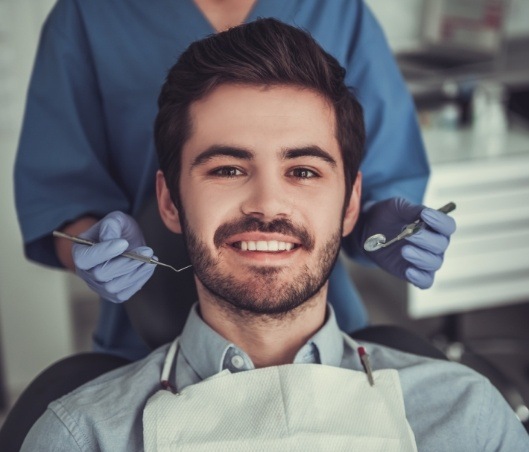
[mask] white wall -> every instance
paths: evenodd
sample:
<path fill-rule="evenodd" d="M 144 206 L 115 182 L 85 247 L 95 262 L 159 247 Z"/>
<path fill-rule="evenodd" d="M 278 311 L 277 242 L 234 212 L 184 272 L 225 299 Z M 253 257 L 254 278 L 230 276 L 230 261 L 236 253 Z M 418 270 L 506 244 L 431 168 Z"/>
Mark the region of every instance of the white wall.
<path fill-rule="evenodd" d="M 423 0 L 365 0 L 379 21 L 385 33 L 391 47 L 395 51 L 405 50 L 411 48 L 418 44 L 420 24 Z M 508 0 L 508 6 L 506 24 L 506 33 L 507 37 L 512 38 L 523 36 L 529 36 L 529 0 Z M 437 0 L 441 2 L 444 0 Z"/>
<path fill-rule="evenodd" d="M 421 12 L 422 4 L 422 0 L 367 0 L 365 1 L 376 16 L 384 31 L 391 47 L 395 51 L 399 51 L 415 47 L 418 43 Z"/>
<path fill-rule="evenodd" d="M 529 36 L 529 0 L 510 0 L 506 26 L 506 35 L 513 38 L 522 36 L 526 37 Z"/>
<path fill-rule="evenodd" d="M 21 238 L 15 214 L 12 174 L 27 86 L 42 21 L 53 4 L 53 0 L 0 0 L 0 250 L 2 254 L 0 261 L 0 344 L 2 348 L 4 373 L 10 393 L 16 393 L 26 386 L 41 370 L 56 360 L 72 352 L 72 337 L 66 280 L 64 272 L 49 270 L 28 262 L 23 255 Z"/>

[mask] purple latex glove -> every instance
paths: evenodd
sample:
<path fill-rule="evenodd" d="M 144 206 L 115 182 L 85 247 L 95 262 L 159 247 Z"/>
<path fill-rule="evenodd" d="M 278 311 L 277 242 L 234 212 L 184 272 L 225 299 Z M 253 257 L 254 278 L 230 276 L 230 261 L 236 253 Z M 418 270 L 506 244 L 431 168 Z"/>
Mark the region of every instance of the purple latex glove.
<path fill-rule="evenodd" d="M 154 272 L 156 265 L 143 262 L 124 257 L 119 257 L 124 251 L 129 251 L 149 257 L 153 257 L 153 250 L 145 245 L 143 235 L 136 221 L 131 217 L 119 211 L 111 213 L 80 235 L 80 237 L 94 241 L 97 245 L 89 246 L 74 243 L 72 250 L 72 254 L 76 269 L 76 273 L 86 282 L 88 286 L 103 298 L 116 303 L 120 303 L 127 300 L 139 290 L 147 282 Z"/>
<path fill-rule="evenodd" d="M 419 205 L 413 204 L 402 198 L 393 198 L 376 203 L 365 212 L 361 223 L 362 231 L 359 235 L 361 242 L 357 244 L 362 253 L 384 270 L 397 277 L 405 280 L 422 289 L 429 288 L 433 283 L 435 273 L 442 265 L 445 252 L 449 244 L 450 238 L 456 228 L 455 220 L 451 217 L 436 210 Z M 380 233 L 385 235 L 388 242 L 399 234 L 406 225 L 415 221 L 420 218 L 428 225 L 415 234 L 384 248 L 371 252 L 363 251 L 363 244 L 368 237 Z"/>

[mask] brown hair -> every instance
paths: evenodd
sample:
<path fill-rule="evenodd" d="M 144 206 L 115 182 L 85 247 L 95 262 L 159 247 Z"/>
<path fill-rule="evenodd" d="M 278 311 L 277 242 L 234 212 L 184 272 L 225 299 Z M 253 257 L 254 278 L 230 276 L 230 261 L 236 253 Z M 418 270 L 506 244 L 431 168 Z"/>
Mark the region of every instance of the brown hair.
<path fill-rule="evenodd" d="M 329 101 L 335 110 L 337 124 L 336 137 L 340 147 L 344 166 L 346 190 L 346 201 L 348 201 L 361 161 L 365 140 L 365 134 L 362 109 L 354 94 L 344 84 L 345 71 L 334 57 L 325 52 L 307 32 L 273 19 L 261 19 L 241 25 L 192 43 L 170 70 L 161 91 L 158 101 L 159 110 L 155 123 L 155 141 L 160 167 L 165 176 L 174 202 L 179 206 L 179 185 L 182 148 L 191 134 L 190 105 L 204 97 L 219 85 L 230 83 L 262 86 L 279 85 L 291 85 L 316 91 Z"/>

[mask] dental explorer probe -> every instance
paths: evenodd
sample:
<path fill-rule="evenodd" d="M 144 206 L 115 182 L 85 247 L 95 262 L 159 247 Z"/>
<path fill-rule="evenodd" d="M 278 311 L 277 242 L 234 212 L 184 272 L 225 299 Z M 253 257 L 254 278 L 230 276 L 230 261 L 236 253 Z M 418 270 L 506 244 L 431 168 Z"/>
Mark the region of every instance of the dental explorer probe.
<path fill-rule="evenodd" d="M 155 259 L 130 252 L 125 252 L 119 255 L 121 256 L 146 263 L 163 266 L 168 268 L 178 273 L 188 268 L 192 267 L 192 265 L 177 269 L 170 265 L 165 263 L 160 262 Z M 70 235 L 60 231 L 53 231 L 53 236 L 66 239 L 71 241 L 75 243 L 92 246 L 98 243 L 96 242 L 75 236 Z"/>

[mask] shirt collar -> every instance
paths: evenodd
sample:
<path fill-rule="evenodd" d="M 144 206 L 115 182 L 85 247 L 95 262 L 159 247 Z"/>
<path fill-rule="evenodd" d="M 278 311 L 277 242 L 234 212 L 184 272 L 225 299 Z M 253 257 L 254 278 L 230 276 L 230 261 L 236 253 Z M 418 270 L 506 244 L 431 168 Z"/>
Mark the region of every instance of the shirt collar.
<path fill-rule="evenodd" d="M 231 358 L 235 354 L 241 356 L 245 365 L 237 370 L 247 370 L 255 368 L 248 355 L 238 347 L 224 338 L 208 326 L 201 318 L 198 312 L 198 302 L 192 308 L 185 325 L 179 341 L 179 346 L 186 360 L 201 379 L 205 379 L 218 373 L 229 366 Z M 332 307 L 328 303 L 327 308 L 327 318 L 324 324 L 307 342 L 298 352 L 293 363 L 319 363 L 332 366 L 339 367 L 341 362 L 344 348 L 342 334 L 338 327 Z"/>
<path fill-rule="evenodd" d="M 327 318 L 324 324 L 307 342 L 298 352 L 295 358 L 294 362 L 303 362 L 302 360 L 298 360 L 298 358 L 308 344 L 312 344 L 315 348 L 316 352 L 319 357 L 318 362 L 322 364 L 336 367 L 340 366 L 342 360 L 344 348 L 342 333 L 338 326 L 333 308 L 330 304 L 327 304 Z"/>
<path fill-rule="evenodd" d="M 223 365 L 226 353 L 231 347 L 236 347 L 220 335 L 211 328 L 203 321 L 198 312 L 198 303 L 195 303 L 192 307 L 182 333 L 179 339 L 179 346 L 185 358 L 194 371 L 198 374 L 201 379 L 205 379 L 223 370 Z"/>

